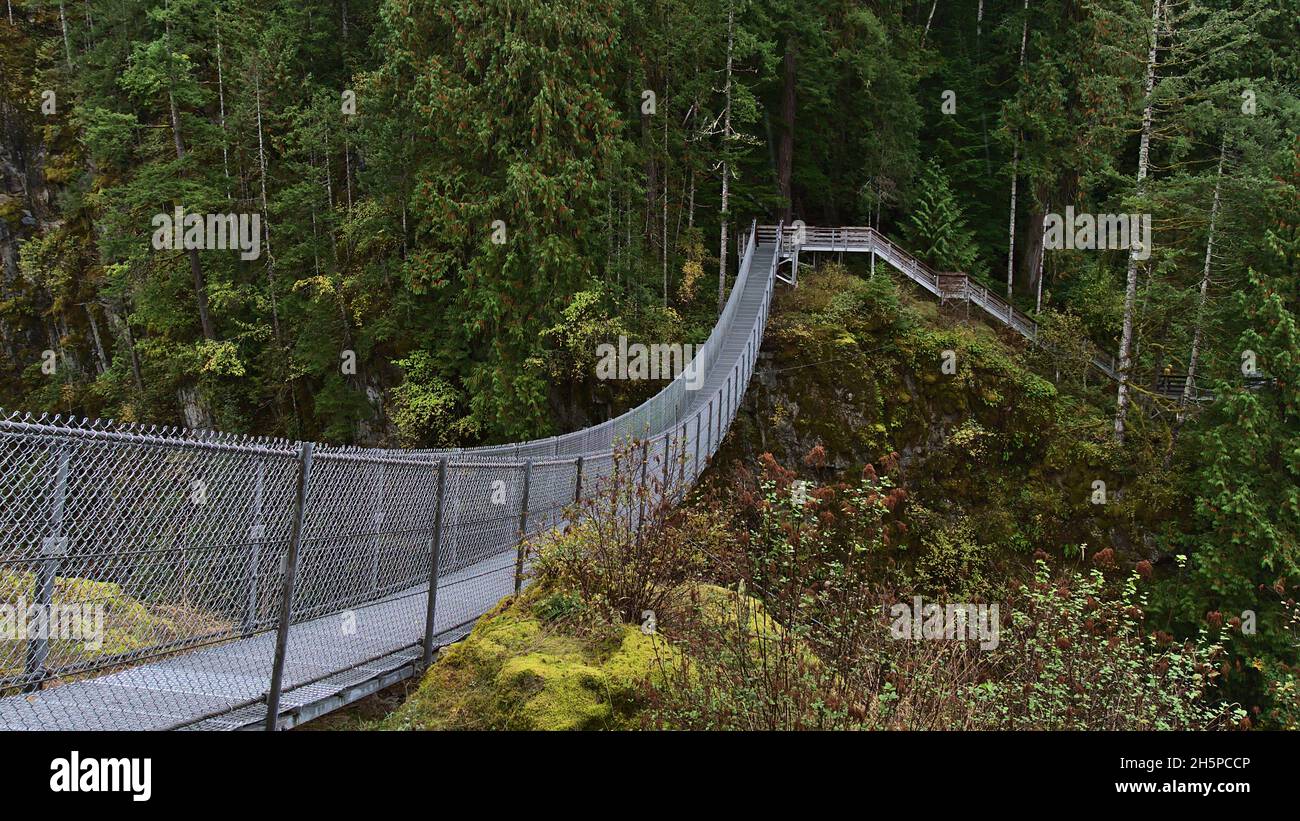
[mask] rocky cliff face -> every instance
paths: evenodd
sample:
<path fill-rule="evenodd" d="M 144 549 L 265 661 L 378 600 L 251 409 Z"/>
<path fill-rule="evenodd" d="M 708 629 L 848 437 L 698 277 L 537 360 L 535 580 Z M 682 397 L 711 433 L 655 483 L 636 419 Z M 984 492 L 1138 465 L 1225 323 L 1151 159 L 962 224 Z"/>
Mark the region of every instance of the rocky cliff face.
<path fill-rule="evenodd" d="M 801 275 L 799 290 L 780 292 L 750 391 L 718 459 L 747 461 L 766 450 L 788 466 L 807 470 L 801 458 L 819 444 L 827 454 L 822 478 L 855 478 L 865 466 L 897 453 L 896 481 L 907 489 L 913 547 L 925 551 L 939 542 L 990 561 L 1027 556 L 1037 549 L 1059 554 L 1064 544 L 1084 557 L 1109 547 L 1134 560 L 1152 557 L 1151 540 L 1160 522 L 1176 518 L 1175 501 L 1157 479 L 1136 484 L 1136 470 L 1110 442 L 1100 396 L 1070 396 L 1026 367 L 1016 348 L 1022 343 L 958 312 L 942 310 L 881 273 L 869 280 L 833 265 Z M 1105 482 L 1105 503 L 1096 503 L 1096 482 Z"/>

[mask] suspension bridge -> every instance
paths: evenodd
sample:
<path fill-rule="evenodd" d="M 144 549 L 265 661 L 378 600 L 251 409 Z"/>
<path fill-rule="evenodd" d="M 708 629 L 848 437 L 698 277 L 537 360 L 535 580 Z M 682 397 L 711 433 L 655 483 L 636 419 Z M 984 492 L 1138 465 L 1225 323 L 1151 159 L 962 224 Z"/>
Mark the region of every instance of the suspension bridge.
<path fill-rule="evenodd" d="M 190 430 L 70 421 L 16 414 L 0 417 L 0 621 L 28 622 L 25 636 L 0 636 L 0 730 L 286 729 L 415 675 L 431 662 L 435 650 L 468 634 L 475 620 L 523 582 L 522 543 L 530 536 L 563 525 L 566 506 L 595 496 L 613 468 L 619 444 L 636 440 L 644 449 L 647 469 L 679 471 L 684 486 L 693 484 L 718 449 L 737 411 L 762 343 L 776 281 L 797 284 L 800 252 L 870 252 L 941 300 L 963 299 L 1031 340 L 1038 340 L 1038 323 L 964 275 L 935 272 L 871 228 L 785 228 L 751 224 L 736 277 L 718 322 L 692 362 L 703 382 L 684 373 L 643 404 L 612 420 L 562 436 L 507 445 L 451 450 L 393 450 L 331 446 Z M 59 631 L 95 619 L 103 620 L 88 638 Z M 1093 364 L 1109 376 L 1117 376 L 1113 362 L 1098 358 Z"/>

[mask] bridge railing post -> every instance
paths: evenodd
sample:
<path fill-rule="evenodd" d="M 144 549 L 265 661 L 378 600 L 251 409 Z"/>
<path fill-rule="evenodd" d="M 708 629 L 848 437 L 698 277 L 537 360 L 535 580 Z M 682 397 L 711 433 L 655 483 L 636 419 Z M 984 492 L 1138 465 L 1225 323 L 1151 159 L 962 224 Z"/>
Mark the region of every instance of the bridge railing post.
<path fill-rule="evenodd" d="M 700 469 L 700 455 L 701 419 L 701 414 L 697 411 L 695 419 L 694 456 L 692 471 L 692 481 L 699 477 Z"/>
<path fill-rule="evenodd" d="M 383 525 L 386 515 L 385 493 L 387 481 L 386 464 L 382 462 L 377 466 L 378 480 L 374 491 L 375 509 L 372 515 L 373 534 L 371 547 L 370 566 L 370 582 L 369 586 L 372 594 L 378 594 L 383 538 Z"/>
<path fill-rule="evenodd" d="M 64 534 L 63 526 L 70 460 L 67 444 L 60 443 L 50 508 L 50 530 L 42 540 L 41 558 L 34 574 L 33 602 L 25 623 L 31 623 L 33 615 L 38 623 L 53 626 L 55 615 L 52 611 L 56 576 L 61 559 L 67 552 L 67 538 Z M 45 675 L 45 665 L 49 654 L 48 630 L 38 630 L 28 640 L 25 662 L 25 681 L 23 692 L 29 693 L 39 690 Z"/>
<path fill-rule="evenodd" d="M 526 547 L 528 508 L 533 461 L 530 459 L 525 462 L 524 471 L 524 483 L 522 493 L 514 584 L 514 591 L 516 595 L 521 591 Z"/>
<path fill-rule="evenodd" d="M 281 590 L 281 606 L 270 686 L 267 695 L 267 711 L 265 728 L 269 732 L 277 729 L 279 707 L 291 620 L 295 578 L 299 557 L 303 531 L 305 509 L 314 447 L 313 443 L 302 443 L 300 447 L 298 472 L 295 496 L 295 505 L 290 537 L 285 556 Z"/>
<path fill-rule="evenodd" d="M 580 454 L 575 461 L 575 480 L 574 505 L 580 505 L 582 498 L 582 491 L 583 471 L 584 457 Z"/>
<path fill-rule="evenodd" d="M 246 574 L 248 581 L 248 586 L 243 629 L 244 635 L 250 635 L 256 626 L 259 599 L 261 550 L 265 535 L 264 512 L 264 493 L 266 466 L 265 459 L 259 459 L 256 466 L 252 505 L 252 522 L 249 527 L 249 552 L 246 562 Z"/>
<path fill-rule="evenodd" d="M 443 458 L 438 461 L 438 481 L 434 518 L 434 525 L 431 540 L 430 572 L 426 611 L 426 621 L 423 640 L 422 666 L 427 668 L 432 662 L 440 556 L 442 537 L 447 474 L 447 459 Z"/>

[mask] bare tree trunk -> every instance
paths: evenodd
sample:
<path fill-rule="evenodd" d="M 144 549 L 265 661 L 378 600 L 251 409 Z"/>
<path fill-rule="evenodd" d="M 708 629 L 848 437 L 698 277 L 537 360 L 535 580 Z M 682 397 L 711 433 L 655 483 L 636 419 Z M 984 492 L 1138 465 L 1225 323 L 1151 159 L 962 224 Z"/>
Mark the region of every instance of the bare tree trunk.
<path fill-rule="evenodd" d="M 69 70 L 73 69 L 73 63 L 69 37 L 63 2 L 60 0 L 59 5 L 59 14 L 62 33 L 62 37 L 65 48 L 65 53 L 66 63 Z"/>
<path fill-rule="evenodd" d="M 135 382 L 138 393 L 143 394 L 145 389 L 143 383 L 141 362 L 139 356 L 129 324 L 127 322 L 125 325 L 129 349 L 133 378 Z"/>
<path fill-rule="evenodd" d="M 644 173 L 645 177 L 643 238 L 647 252 L 652 252 L 653 245 L 658 236 L 653 222 L 657 213 L 658 189 L 658 163 L 655 153 L 653 125 L 650 114 L 643 109 L 641 113 L 642 143 L 644 154 Z M 658 85 L 652 75 L 647 71 L 647 83 L 652 89 Z"/>
<path fill-rule="evenodd" d="M 99 374 L 107 371 L 110 365 L 102 341 L 97 321 L 92 310 L 92 303 L 84 303 L 83 307 L 86 313 L 92 334 L 92 339 L 99 367 Z"/>
<path fill-rule="evenodd" d="M 1038 248 L 1039 247 L 1037 271 L 1035 277 L 1036 283 L 1035 290 L 1036 294 L 1035 305 L 1035 313 L 1041 313 L 1043 275 L 1046 249 L 1045 244 L 1045 238 L 1046 226 L 1044 221 L 1043 231 L 1039 238 Z M 1050 211 L 1050 205 L 1045 209 Z"/>
<path fill-rule="evenodd" d="M 333 228 L 334 216 L 334 198 L 332 185 L 331 158 L 330 142 L 327 134 L 325 141 L 325 151 L 324 162 L 327 199 L 327 207 L 326 212 L 329 216 L 326 228 L 330 238 L 334 269 L 338 270 L 340 263 L 336 238 Z"/>
<path fill-rule="evenodd" d="M 1006 292 L 1007 300 L 1011 301 L 1014 275 L 1015 222 L 1017 203 L 1018 171 L 1020 144 L 1020 135 L 1017 133 L 1013 156 L 1010 198 L 1007 279 L 1007 288 Z M 1023 71 L 1027 42 L 1028 0 L 1024 1 L 1025 16 L 1022 26 L 1022 36 L 1019 61 L 1019 67 Z"/>
<path fill-rule="evenodd" d="M 1197 316 L 1182 399 L 1183 408 L 1178 411 L 1176 419 L 1177 425 L 1181 425 L 1185 416 L 1185 407 L 1192 399 L 1193 383 L 1198 363 L 1203 334 L 1203 325 L 1207 306 L 1215 232 L 1221 200 L 1221 186 L 1226 150 L 1226 135 L 1222 141 L 1208 230 L 1207 243 L 1199 292 Z"/>
<path fill-rule="evenodd" d="M 94 26 L 90 3 L 90 0 L 83 0 L 83 5 L 86 27 L 87 44 L 89 48 L 94 48 L 93 29 Z"/>
<path fill-rule="evenodd" d="M 787 40 L 783 60 L 783 72 L 781 106 L 781 133 L 779 137 L 777 167 L 778 185 L 782 204 L 781 219 L 787 224 L 793 219 L 792 185 L 793 151 L 793 138 L 796 121 L 797 44 L 792 35 Z"/>
<path fill-rule="evenodd" d="M 734 7 L 729 4 L 728 11 L 728 38 L 724 92 L 725 102 L 723 141 L 720 238 L 718 300 L 718 309 L 720 313 L 725 303 L 727 264 L 727 250 L 729 187 L 730 168 L 727 159 L 727 152 L 730 148 L 731 126 L 732 77 L 734 38 Z"/>
<path fill-rule="evenodd" d="M 274 256 L 272 252 L 269 231 L 269 214 L 266 182 L 267 166 L 264 143 L 260 86 L 260 64 L 255 75 L 256 118 L 258 133 L 258 157 L 260 173 L 260 187 L 265 251 L 267 255 L 267 268 L 268 288 L 272 312 L 274 336 L 278 345 L 282 344 L 281 330 L 278 315 L 278 305 L 275 291 Z"/>
<path fill-rule="evenodd" d="M 668 210 L 669 188 L 667 161 L 669 155 L 668 136 L 668 118 L 664 115 L 664 148 L 665 166 L 663 172 L 663 189 L 661 223 L 661 243 L 663 286 L 663 305 L 667 309 L 669 288 L 668 277 L 668 259 L 669 255 L 668 242 Z"/>
<path fill-rule="evenodd" d="M 231 200 L 229 158 L 229 148 L 224 100 L 224 82 L 220 12 L 220 5 L 217 6 L 215 23 L 216 29 L 216 58 L 218 78 L 219 104 L 219 120 L 222 136 L 223 168 L 227 191 L 227 198 Z"/>
<path fill-rule="evenodd" d="M 934 0 L 923 32 L 923 35 L 920 41 L 920 48 L 924 48 L 926 38 L 927 38 L 934 14 L 937 7 L 937 0 Z"/>
<path fill-rule="evenodd" d="M 688 219 L 687 223 L 688 229 L 693 229 L 694 225 L 695 199 L 696 186 L 695 171 L 696 170 L 692 169 L 690 179 L 689 203 L 688 208 Z"/>
<path fill-rule="evenodd" d="M 1117 405 L 1114 426 L 1114 437 L 1117 442 L 1124 442 L 1125 424 L 1129 403 L 1129 374 L 1132 364 L 1131 357 L 1138 272 L 1137 249 L 1131 244 L 1128 259 L 1123 328 L 1119 353 L 1118 374 Z M 1139 197 L 1144 193 L 1149 161 L 1149 153 L 1153 114 L 1152 98 L 1154 86 L 1157 55 L 1157 34 L 1162 0 L 1153 0 L 1153 7 L 1148 57 L 1144 87 L 1146 98 L 1139 149 L 1137 176 L 1137 193 Z"/>
<path fill-rule="evenodd" d="M 1012 173 L 1010 196 L 1008 239 L 1008 254 L 1006 288 L 1006 297 L 1009 302 L 1012 297 L 1014 270 L 1015 248 L 1015 232 L 1017 200 L 1019 151 L 1019 141 L 1018 137 L 1013 153 Z"/>

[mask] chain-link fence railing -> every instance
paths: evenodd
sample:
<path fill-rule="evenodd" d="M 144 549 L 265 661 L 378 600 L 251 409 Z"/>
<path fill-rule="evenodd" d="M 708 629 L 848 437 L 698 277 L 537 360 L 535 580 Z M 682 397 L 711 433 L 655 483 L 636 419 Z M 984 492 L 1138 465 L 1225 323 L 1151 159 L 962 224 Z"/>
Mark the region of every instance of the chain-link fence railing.
<path fill-rule="evenodd" d="M 192 431 L 0 415 L 0 729 L 107 729 L 238 726 L 333 693 L 384 668 L 381 659 L 427 664 L 434 647 L 463 635 L 470 623 L 520 584 L 522 537 L 564 524 L 566 506 L 599 493 L 621 441 L 644 441 L 648 469 L 680 471 L 684 486 L 694 481 L 722 442 L 756 361 L 772 293 L 774 247 L 758 248 L 752 226 L 742 266 L 717 326 L 692 363 L 705 377 L 695 391 L 686 372 L 641 406 L 615 419 L 572 434 L 512 445 L 449 451 L 402 451 L 337 447 Z"/>

